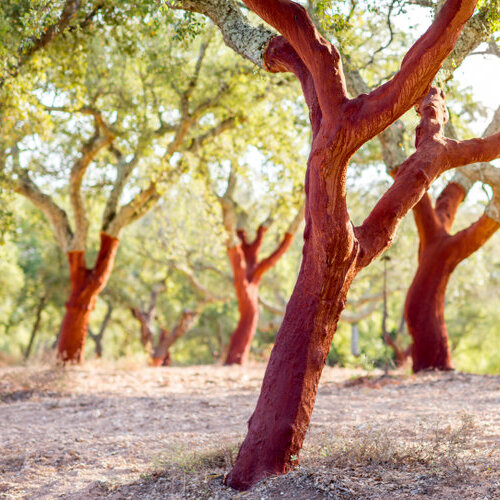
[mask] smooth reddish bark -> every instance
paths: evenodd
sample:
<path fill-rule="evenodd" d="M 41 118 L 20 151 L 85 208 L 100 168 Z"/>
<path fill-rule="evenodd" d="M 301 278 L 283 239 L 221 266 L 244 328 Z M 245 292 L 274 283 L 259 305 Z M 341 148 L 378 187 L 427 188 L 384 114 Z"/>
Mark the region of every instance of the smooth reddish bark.
<path fill-rule="evenodd" d="M 258 294 L 260 282 L 264 273 L 273 267 L 289 248 L 293 241 L 293 235 L 286 232 L 281 242 L 273 253 L 268 257 L 259 262 L 258 256 L 267 227 L 261 225 L 258 229 L 254 242 L 248 242 L 245 231 L 239 230 L 237 234 L 242 244 L 228 248 L 228 254 L 233 272 L 233 281 L 236 292 L 240 317 L 236 328 L 232 334 L 225 362 L 226 365 L 247 363 L 251 343 L 256 331 L 259 317 L 258 302 Z"/>
<path fill-rule="evenodd" d="M 408 291 L 405 304 L 405 317 L 412 340 L 411 352 L 414 373 L 426 369 L 449 370 L 453 369 L 444 314 L 445 295 L 449 278 L 458 264 L 480 248 L 496 231 L 500 225 L 484 214 L 474 225 L 452 236 L 450 232 L 459 205 L 465 197 L 465 190 L 459 184 L 451 183 L 443 191 L 433 207 L 429 195 L 425 195 L 413 209 L 420 240 L 418 266 L 416 274 Z"/>
<path fill-rule="evenodd" d="M 84 346 L 87 334 L 90 316 L 95 307 L 97 297 L 106 285 L 112 270 L 115 256 L 119 245 L 119 240 L 101 232 L 101 243 L 99 253 L 94 268 L 87 269 L 85 261 L 85 253 L 81 251 L 68 252 L 68 260 L 70 273 L 71 289 L 70 297 L 66 304 L 66 312 L 61 326 L 58 344 L 58 359 L 64 362 L 79 363 L 83 361 Z"/>
<path fill-rule="evenodd" d="M 407 54 L 397 75 L 390 81 L 370 94 L 348 99 L 338 52 L 317 32 L 303 7 L 286 0 L 245 0 L 246 5 L 287 38 L 276 37 L 269 42 L 265 56 L 266 67 L 271 71 L 292 71 L 300 81 L 310 112 L 313 138 L 305 182 L 306 203 L 303 259 L 296 286 L 291 297 L 268 364 L 257 406 L 249 422 L 249 428 L 233 469 L 227 478 L 227 485 L 243 491 L 265 477 L 285 473 L 297 462 L 312 412 L 321 374 L 340 315 L 345 306 L 347 292 L 356 274 L 389 246 L 400 220 L 418 202 L 434 179 L 448 169 L 500 155 L 500 134 L 484 139 L 459 143 L 443 138 L 442 128 L 447 116 L 443 94 L 437 89 L 429 90 L 433 78 L 455 44 L 463 26 L 474 10 L 475 1 L 448 0 L 430 28 Z M 361 226 L 354 228 L 349 218 L 346 203 L 346 172 L 350 157 L 363 144 L 383 130 L 417 102 L 421 119 L 417 151 L 398 168 L 394 182 Z"/>

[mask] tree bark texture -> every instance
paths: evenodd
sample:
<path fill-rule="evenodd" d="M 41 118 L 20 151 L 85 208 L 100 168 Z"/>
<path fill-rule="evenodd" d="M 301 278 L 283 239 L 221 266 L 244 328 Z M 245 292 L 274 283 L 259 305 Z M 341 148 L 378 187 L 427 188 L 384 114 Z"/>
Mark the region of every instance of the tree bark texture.
<path fill-rule="evenodd" d="M 447 117 L 443 93 L 434 88 L 429 91 L 432 80 L 454 45 L 465 23 L 473 13 L 476 1 L 448 0 L 430 28 L 411 48 L 394 78 L 369 94 L 363 94 L 354 99 L 348 98 L 338 51 L 318 33 L 303 7 L 287 0 L 245 0 L 246 5 L 283 35 L 270 40 L 264 56 L 265 66 L 269 71 L 292 71 L 300 81 L 310 113 L 313 138 L 306 176 L 306 223 L 302 265 L 269 361 L 257 406 L 249 422 L 248 433 L 241 447 L 233 469 L 227 477 L 227 485 L 243 491 L 267 476 L 285 473 L 296 463 L 311 416 L 320 377 L 336 326 L 346 302 L 347 292 L 357 272 L 368 265 L 390 245 L 397 226 L 402 218 L 421 198 L 432 181 L 444 171 L 485 157 L 492 158 L 500 154 L 499 137 L 459 142 L 445 139 L 441 132 Z M 393 185 L 379 201 L 361 226 L 354 228 L 349 218 L 346 205 L 346 172 L 350 157 L 363 144 L 382 131 L 415 104 L 422 119 L 417 133 L 417 151 L 398 168 Z"/>
<path fill-rule="evenodd" d="M 89 320 L 99 294 L 104 288 L 110 276 L 119 244 L 119 240 L 101 232 L 101 242 L 98 256 L 94 268 L 87 269 L 85 261 L 85 251 L 71 251 L 67 253 L 70 272 L 71 290 L 69 299 L 66 304 L 66 312 L 61 327 L 58 345 L 58 359 L 64 363 L 81 363 L 83 359 L 84 346 L 88 329 Z"/>
<path fill-rule="evenodd" d="M 444 314 L 445 296 L 447 285 L 450 277 L 457 265 L 481 247 L 496 231 L 500 224 L 484 214 L 474 225 L 453 235 L 449 234 L 459 205 L 467 194 L 462 186 L 452 182 L 443 191 L 433 207 L 429 195 L 425 195 L 413 209 L 420 240 L 419 254 L 417 271 L 407 294 L 405 305 L 405 317 L 412 340 L 411 353 L 414 373 L 426 369 L 449 370 L 453 369 Z"/>
<path fill-rule="evenodd" d="M 390 246 L 397 226 L 406 213 L 422 198 L 432 181 L 447 170 L 475 162 L 490 161 L 500 155 L 500 133 L 484 139 L 456 141 L 445 138 L 442 133 L 447 114 L 443 92 L 430 86 L 439 69 L 454 47 L 465 24 L 472 15 L 477 2 L 473 0 L 447 0 L 429 28 L 407 53 L 399 70 L 393 78 L 371 92 L 349 100 L 339 52 L 317 30 L 303 6 L 288 0 L 244 0 L 245 5 L 280 33 L 268 42 L 264 50 L 264 68 L 272 72 L 292 72 L 299 80 L 309 109 L 313 137 L 306 175 L 305 187 L 306 201 L 303 258 L 300 271 L 270 358 L 255 411 L 249 421 L 249 429 L 232 470 L 225 481 L 230 486 L 243 491 L 268 476 L 285 473 L 296 463 L 310 419 L 321 373 L 341 313 L 345 306 L 347 292 L 356 274 Z M 350 158 L 365 143 L 380 133 L 415 105 L 421 118 L 417 133 L 417 151 L 398 167 L 393 184 L 377 203 L 365 221 L 356 228 L 350 221 L 346 204 L 346 173 Z M 191 0 L 190 5 L 210 3 Z M 224 24 L 223 15 L 216 24 Z"/>
<path fill-rule="evenodd" d="M 258 256 L 267 227 L 262 225 L 258 228 L 255 240 L 250 243 L 247 239 L 245 231 L 239 230 L 237 234 L 240 241 L 240 245 L 228 247 L 228 254 L 233 272 L 233 281 L 236 292 L 240 317 L 236 328 L 232 334 L 225 361 L 225 365 L 238 364 L 245 364 L 248 360 L 251 343 L 256 331 L 259 317 L 258 302 L 258 295 L 260 282 L 264 273 L 273 267 L 289 248 L 293 241 L 293 235 L 287 232 L 278 246 L 270 256 L 258 262 Z"/>

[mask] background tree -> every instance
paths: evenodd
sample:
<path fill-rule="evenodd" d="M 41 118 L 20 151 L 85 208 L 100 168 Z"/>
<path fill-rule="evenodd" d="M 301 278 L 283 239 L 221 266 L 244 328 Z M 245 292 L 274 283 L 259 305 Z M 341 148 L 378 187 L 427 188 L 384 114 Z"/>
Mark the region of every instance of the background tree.
<path fill-rule="evenodd" d="M 80 66 L 72 71 L 65 67 L 62 75 L 55 69 L 47 91 L 58 92 L 56 101 L 67 103 L 60 105 L 42 103 L 41 107 L 54 115 L 54 140 L 58 148 L 68 149 L 67 158 L 74 157 L 68 176 L 68 191 L 74 218 L 74 230 L 70 226 L 68 216 L 52 197 L 44 193 L 33 180 L 33 164 L 43 165 L 39 170 L 40 182 L 51 169 L 48 163 L 43 164 L 39 153 L 30 153 L 30 143 L 35 137 L 26 135 L 23 142 L 10 148 L 10 165 L 17 182 L 16 189 L 43 210 L 51 222 L 62 249 L 68 254 L 72 289 L 57 348 L 62 361 L 81 361 L 90 314 L 97 297 L 109 278 L 122 229 L 142 216 L 160 199 L 164 185 L 183 173 L 183 164 L 176 155 L 193 148 L 199 149 L 203 143 L 237 125 L 238 108 L 233 103 L 241 97 L 241 88 L 235 85 L 235 80 L 244 81 L 244 68 L 226 61 L 227 67 L 204 66 L 211 32 L 198 48 L 198 55 L 193 64 L 187 63 L 187 53 L 176 52 L 171 30 L 167 27 L 162 38 L 153 26 L 145 26 L 143 35 L 146 47 L 133 51 L 122 43 L 119 31 L 112 33 L 106 42 L 117 50 L 103 53 L 100 49 L 100 41 L 86 39 L 88 51 L 82 57 L 88 70 L 80 74 Z M 101 227 L 101 243 L 95 266 L 88 271 L 85 262 L 85 249 L 90 216 L 83 191 L 85 174 L 92 179 L 97 175 L 106 192 Z M 171 68 L 158 59 L 158 43 L 171 45 Z M 63 131 L 67 132 L 81 115 L 79 126 L 68 142 L 60 141 Z M 106 171 L 101 168 L 112 164 L 117 174 L 112 178 Z M 93 134 L 88 140 L 88 126 L 87 115 L 93 122 Z M 79 156 L 71 153 L 78 141 L 82 142 Z M 128 193 L 134 184 L 137 191 L 130 200 Z M 186 73 L 190 72 L 187 82 L 181 85 Z M 112 125 L 105 116 L 115 116 Z M 168 69 L 170 78 L 165 82 L 164 77 Z M 136 26 L 137 21 L 132 18 L 129 22 Z M 219 71 L 225 73 L 222 80 Z"/>
<path fill-rule="evenodd" d="M 250 241 L 240 213 L 238 218 L 238 207 L 234 199 L 234 192 L 236 185 L 236 175 L 231 166 L 227 187 L 224 193 L 219 199 L 222 210 L 223 221 L 228 237 L 226 244 L 228 254 L 233 274 L 233 282 L 238 300 L 239 316 L 238 324 L 232 334 L 226 358 L 225 364 L 244 364 L 248 359 L 251 343 L 257 329 L 259 309 L 258 300 L 258 292 L 260 283 L 264 274 L 273 267 L 289 248 L 304 216 L 304 207 L 300 208 L 285 232 L 282 239 L 272 253 L 266 258 L 259 260 L 259 253 L 265 236 L 272 221 L 268 218 L 258 226 L 254 240 Z"/>
<path fill-rule="evenodd" d="M 413 210 L 420 240 L 419 255 L 419 264 L 413 281 L 408 291 L 405 306 L 405 316 L 409 331 L 413 340 L 411 349 L 414 371 L 429 369 L 452 370 L 452 363 L 444 314 L 445 296 L 448 281 L 456 266 L 484 245 L 499 228 L 499 176 L 496 168 L 488 165 L 470 165 L 458 171 L 436 200 L 434 208 L 427 193 Z M 488 205 L 483 215 L 473 224 L 452 235 L 450 233 L 457 211 L 475 180 L 488 181 L 493 190 L 493 199 Z M 488 136 L 500 130 L 500 107 L 483 135 Z"/>

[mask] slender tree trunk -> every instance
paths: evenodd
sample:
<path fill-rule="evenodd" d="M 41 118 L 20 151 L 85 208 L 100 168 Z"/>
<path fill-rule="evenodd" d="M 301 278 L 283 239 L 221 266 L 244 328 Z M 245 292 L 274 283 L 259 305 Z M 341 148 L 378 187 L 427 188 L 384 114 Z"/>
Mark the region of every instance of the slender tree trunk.
<path fill-rule="evenodd" d="M 89 326 L 88 333 L 89 337 L 92 339 L 95 345 L 95 356 L 100 359 L 103 354 L 103 342 L 102 344 L 104 334 L 110 321 L 113 310 L 113 306 L 108 303 L 107 306 L 107 311 L 99 330 L 99 333 L 95 334 L 92 331 Z"/>
<path fill-rule="evenodd" d="M 250 283 L 247 282 L 236 285 L 239 289 L 238 294 L 238 305 L 240 317 L 236 328 L 232 334 L 225 362 L 226 365 L 235 364 L 245 364 L 248 360 L 250 350 L 250 346 L 257 328 L 259 315 L 258 304 L 258 284 Z"/>
<path fill-rule="evenodd" d="M 228 255 L 232 267 L 240 317 L 238 324 L 232 335 L 225 362 L 226 365 L 235 364 L 244 364 L 248 361 L 251 343 L 256 332 L 259 317 L 258 304 L 259 287 L 263 274 L 275 265 L 293 243 L 294 232 L 287 231 L 274 251 L 266 258 L 259 261 L 258 256 L 267 227 L 262 225 L 258 228 L 256 238 L 252 243 L 248 242 L 245 231 L 239 229 L 237 234 L 242 244 L 228 248 Z M 291 222 L 298 227 L 297 221 L 302 219 L 303 211 Z"/>
<path fill-rule="evenodd" d="M 31 353 L 35 338 L 40 326 L 42 313 L 46 306 L 49 294 L 45 293 L 40 300 L 37 307 L 35 321 L 31 332 L 30 339 L 25 351 L 24 356 L 24 360 L 28 359 Z"/>
<path fill-rule="evenodd" d="M 351 352 L 353 356 L 358 357 L 360 356 L 361 350 L 360 352 L 359 341 L 359 328 L 357 323 L 353 323 L 351 326 Z"/>
<path fill-rule="evenodd" d="M 169 349 L 171 345 L 168 340 L 169 332 L 167 329 L 161 328 L 157 348 L 151 354 L 151 366 L 157 367 L 164 366 L 171 366 L 171 358 Z"/>
<path fill-rule="evenodd" d="M 152 323 L 154 314 L 148 314 L 148 312 L 141 311 L 139 308 L 134 307 L 130 308 L 133 317 L 139 321 L 140 325 L 140 337 L 141 343 L 147 353 L 151 356 L 152 344 L 153 346 L 154 337 Z"/>
<path fill-rule="evenodd" d="M 61 327 L 58 345 L 58 358 L 63 362 L 79 363 L 83 361 L 84 346 L 87 334 L 90 316 L 94 308 L 98 295 L 105 286 L 110 276 L 119 242 L 119 240 L 110 236 L 105 233 L 101 233 L 101 245 L 94 269 L 87 269 L 85 262 L 85 253 L 81 251 L 68 252 L 68 260 L 70 269 L 71 291 L 69 299 L 66 305 L 66 312 Z"/>

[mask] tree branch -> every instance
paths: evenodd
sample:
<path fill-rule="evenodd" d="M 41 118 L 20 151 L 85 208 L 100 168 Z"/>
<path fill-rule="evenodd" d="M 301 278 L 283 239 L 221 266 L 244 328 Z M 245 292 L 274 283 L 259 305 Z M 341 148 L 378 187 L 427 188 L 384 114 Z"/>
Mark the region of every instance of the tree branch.
<path fill-rule="evenodd" d="M 428 193 L 425 193 L 417 204 L 413 208 L 413 214 L 420 240 L 423 244 L 433 238 L 433 237 L 439 229 L 440 225 L 433 208 L 431 199 Z"/>
<path fill-rule="evenodd" d="M 115 137 L 104 124 L 101 114 L 97 112 L 96 123 L 96 132 L 92 138 L 83 146 L 81 155 L 75 162 L 72 167 L 70 175 L 69 190 L 70 198 L 73 211 L 75 226 L 74 236 L 70 246 L 70 251 L 85 251 L 87 235 L 89 225 L 84 200 L 81 191 L 83 179 L 88 167 L 100 151 L 111 144 Z M 99 129 L 103 129 L 104 136 L 99 136 Z"/>
<path fill-rule="evenodd" d="M 467 194 L 462 185 L 452 182 L 450 182 L 442 191 L 435 203 L 435 213 L 443 228 L 448 232 L 450 231 L 456 216 L 458 208 L 465 198 L 466 194 Z"/>
<path fill-rule="evenodd" d="M 73 236 L 67 213 L 57 205 L 51 197 L 45 194 L 34 184 L 26 170 L 17 171 L 19 178 L 15 191 L 29 200 L 43 212 L 49 221 L 52 229 L 61 248 L 66 253 L 69 249 Z"/>
<path fill-rule="evenodd" d="M 232 116 L 222 121 L 214 127 L 213 127 L 203 134 L 200 135 L 191 139 L 189 146 L 187 146 L 186 150 L 187 152 L 196 153 L 200 150 L 203 144 L 221 134 L 227 130 L 234 128 L 237 122 L 236 117 Z"/>
<path fill-rule="evenodd" d="M 337 49 L 319 34 L 305 7 L 288 0 L 245 0 L 244 3 L 261 18 L 280 32 L 290 44 L 311 73 L 319 103 L 324 117 L 330 117 L 335 116 L 335 111 L 347 100 L 347 96 L 340 55 Z"/>
<path fill-rule="evenodd" d="M 417 150 L 397 171 L 394 184 L 379 201 L 362 226 L 355 229 L 362 248 L 360 255 L 360 264 L 362 268 L 366 265 L 390 244 L 398 223 L 407 210 L 418 202 L 432 181 L 443 172 L 451 168 L 479 161 L 490 161 L 500 156 L 500 133 L 485 138 L 462 141 L 447 139 L 443 136 L 443 127 L 447 120 L 447 112 L 442 91 L 433 87 L 425 99 L 420 102 L 417 108 L 421 120 L 416 132 L 416 142 Z"/>
<path fill-rule="evenodd" d="M 207 16 L 217 25 L 224 39 L 225 43 L 237 53 L 241 55 L 263 69 L 264 67 L 263 57 L 268 41 L 277 35 L 263 26 L 253 27 L 242 13 L 233 0 L 181 0 L 165 2 L 167 6 L 173 9 L 180 9 L 199 13 Z"/>
<path fill-rule="evenodd" d="M 452 236 L 453 250 L 453 254 L 457 263 L 465 259 L 471 255 L 484 245 L 489 238 L 500 228 L 500 217 L 495 218 L 486 213 L 481 216 L 479 220 L 467 228 L 459 232 Z"/>
<path fill-rule="evenodd" d="M 462 64 L 466 57 L 474 51 L 480 44 L 489 40 L 492 34 L 494 27 L 494 15 L 495 9 L 498 9 L 498 0 L 493 0 L 492 2 L 484 4 L 479 10 L 466 24 L 453 50 L 444 63 L 438 75 L 439 80 L 449 81 L 452 77 L 455 70 Z"/>
<path fill-rule="evenodd" d="M 477 0 L 447 0 L 429 28 L 408 52 L 402 62 L 400 71 L 389 81 L 369 94 L 360 96 L 349 103 L 348 108 L 352 110 L 352 124 L 359 138 L 357 144 L 362 144 L 382 131 L 424 97 L 439 69 L 453 49 L 464 26 L 473 13 Z"/>
<path fill-rule="evenodd" d="M 217 196 L 219 202 L 222 210 L 223 224 L 228 235 L 228 239 L 226 242 L 227 249 L 234 247 L 239 246 L 239 239 L 237 235 L 237 224 L 236 205 L 232 197 L 236 186 L 237 178 L 234 169 L 231 163 L 231 169 L 229 175 L 227 187 L 223 196 Z"/>
<path fill-rule="evenodd" d="M 221 297 L 217 296 L 212 293 L 204 286 L 201 283 L 193 273 L 185 267 L 176 263 L 171 263 L 172 267 L 185 276 L 197 292 L 204 297 L 205 301 L 209 303 L 220 302 L 225 302 L 229 299 L 226 297 Z"/>
<path fill-rule="evenodd" d="M 66 0 L 61 14 L 58 21 L 50 26 L 37 38 L 30 38 L 30 48 L 20 55 L 15 72 L 17 73 L 22 66 L 37 52 L 47 46 L 56 36 L 64 31 L 75 16 L 81 4 L 81 0 Z"/>
<path fill-rule="evenodd" d="M 374 302 L 369 303 L 366 307 L 356 312 L 351 312 L 344 309 L 340 317 L 340 321 L 342 321 L 351 324 L 357 323 L 368 317 L 375 311 L 378 306 L 378 302 L 372 301 Z"/>

